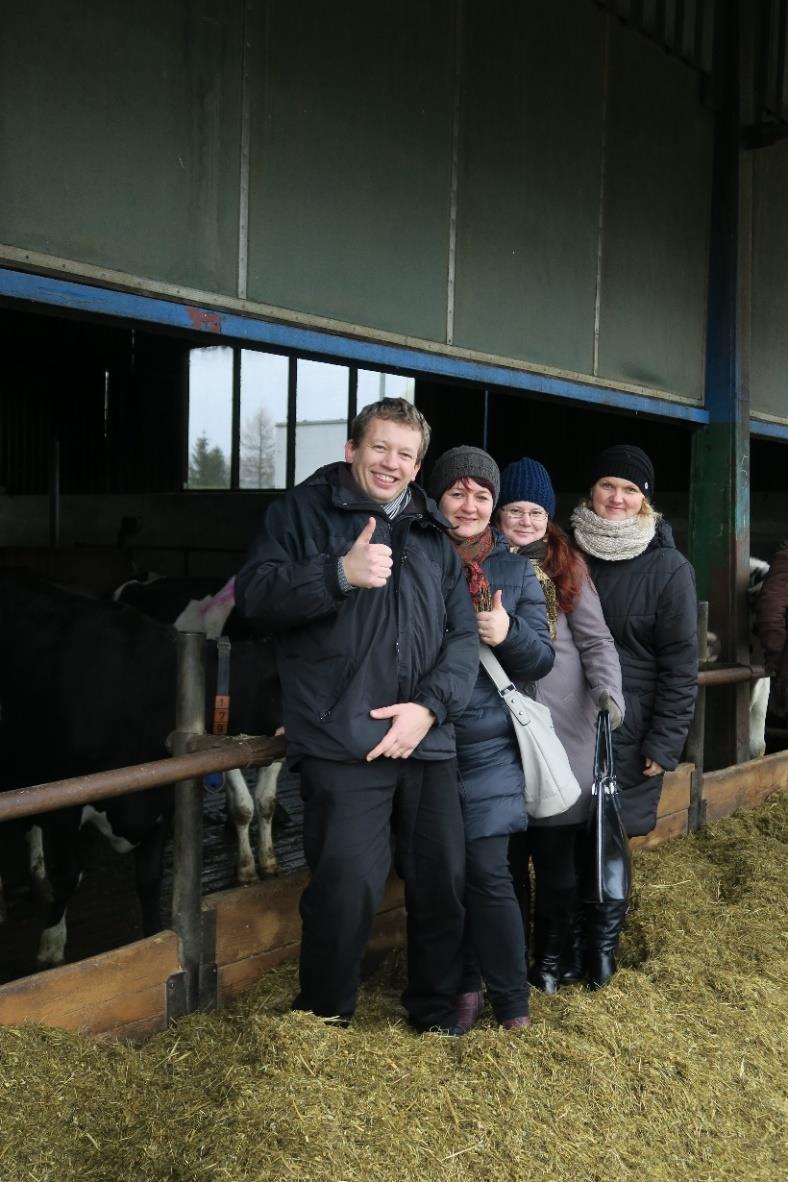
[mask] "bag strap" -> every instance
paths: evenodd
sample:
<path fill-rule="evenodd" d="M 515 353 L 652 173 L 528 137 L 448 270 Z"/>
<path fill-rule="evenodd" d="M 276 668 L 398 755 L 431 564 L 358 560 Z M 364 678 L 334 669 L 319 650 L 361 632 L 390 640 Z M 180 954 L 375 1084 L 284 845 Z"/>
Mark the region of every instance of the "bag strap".
<path fill-rule="evenodd" d="M 606 788 L 615 780 L 615 775 L 612 738 L 609 710 L 600 710 L 597 719 L 596 728 L 594 762 L 594 782 L 604 783 Z"/>
<path fill-rule="evenodd" d="M 498 690 L 499 695 L 517 722 L 523 725 L 529 724 L 528 700 L 513 684 L 489 646 L 480 644 L 480 662 Z"/>

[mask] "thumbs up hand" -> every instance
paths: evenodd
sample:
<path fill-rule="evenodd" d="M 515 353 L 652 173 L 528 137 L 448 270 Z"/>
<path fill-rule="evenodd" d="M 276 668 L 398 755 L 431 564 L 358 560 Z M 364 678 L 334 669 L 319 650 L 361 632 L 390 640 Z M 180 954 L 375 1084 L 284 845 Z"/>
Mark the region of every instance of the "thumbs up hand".
<path fill-rule="evenodd" d="M 347 554 L 341 559 L 346 579 L 352 586 L 360 588 L 377 588 L 384 587 L 392 572 L 392 552 L 389 546 L 381 544 L 373 544 L 371 540 L 376 526 L 376 519 L 371 516 Z"/>
<path fill-rule="evenodd" d="M 492 647 L 501 643 L 508 634 L 510 623 L 510 617 L 503 605 L 502 591 L 498 590 L 494 592 L 492 610 L 488 612 L 480 612 L 477 616 L 477 623 L 480 641 Z"/>

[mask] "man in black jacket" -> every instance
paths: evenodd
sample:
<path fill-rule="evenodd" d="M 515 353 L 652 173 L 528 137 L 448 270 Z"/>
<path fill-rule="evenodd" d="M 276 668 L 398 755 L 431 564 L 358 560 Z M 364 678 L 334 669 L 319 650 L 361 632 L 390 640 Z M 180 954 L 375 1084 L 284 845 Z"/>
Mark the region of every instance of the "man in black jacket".
<path fill-rule="evenodd" d="M 262 532 L 236 582 L 236 599 L 243 613 L 275 636 L 290 764 L 299 767 L 304 804 L 304 848 L 311 876 L 301 900 L 300 992 L 293 1006 L 348 1023 L 355 1007 L 360 965 L 390 867 L 390 833 L 397 839 L 397 868 L 404 879 L 408 926 L 408 984 L 402 999 L 414 1027 L 451 1031 L 459 979 L 463 925 L 464 841 L 456 774 L 453 721 L 466 706 L 478 671 L 478 632 L 463 570 L 435 505 L 413 481 L 429 443 L 429 427 L 419 412 L 405 400 L 388 398 L 367 407 L 355 418 L 343 463 L 326 466 L 270 506 Z"/>

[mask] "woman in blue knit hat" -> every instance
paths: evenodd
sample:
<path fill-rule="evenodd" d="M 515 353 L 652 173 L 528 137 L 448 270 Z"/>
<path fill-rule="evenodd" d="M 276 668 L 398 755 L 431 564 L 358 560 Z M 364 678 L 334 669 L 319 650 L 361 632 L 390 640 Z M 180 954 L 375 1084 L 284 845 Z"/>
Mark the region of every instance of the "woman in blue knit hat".
<path fill-rule="evenodd" d="M 535 883 L 530 984 L 550 994 L 558 991 L 561 959 L 578 906 L 576 872 L 580 845 L 584 839 L 592 787 L 596 714 L 602 706 L 608 709 L 614 726 L 621 722 L 623 703 L 619 658 L 584 560 L 555 521 L 555 496 L 549 474 L 539 461 L 526 456 L 503 470 L 496 524 L 514 550 L 531 561 L 544 593 L 555 650 L 554 669 L 535 685 L 535 697 L 550 707 L 555 729 L 567 752 L 573 772 L 581 787 L 581 798 L 564 814 L 539 820 L 531 818 L 527 832 L 514 834 L 510 842 L 510 860 L 527 918 L 529 862 L 533 862 Z"/>

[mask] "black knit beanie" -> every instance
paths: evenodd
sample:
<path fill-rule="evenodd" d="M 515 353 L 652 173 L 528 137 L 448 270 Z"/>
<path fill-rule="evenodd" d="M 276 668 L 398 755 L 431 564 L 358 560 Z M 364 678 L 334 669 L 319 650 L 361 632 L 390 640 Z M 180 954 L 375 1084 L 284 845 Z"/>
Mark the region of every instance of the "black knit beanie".
<path fill-rule="evenodd" d="M 494 503 L 498 501 L 500 485 L 500 474 L 498 466 L 490 455 L 481 449 L 470 446 L 459 446 L 446 451 L 438 458 L 433 466 L 427 486 L 428 493 L 437 503 L 448 488 L 460 479 L 469 478 L 488 485 L 493 493 Z"/>
<path fill-rule="evenodd" d="M 593 486 L 597 481 L 605 477 L 612 477 L 633 482 L 649 500 L 653 500 L 654 474 L 653 465 L 648 455 L 641 449 L 634 445 L 619 444 L 609 447 L 596 455 L 592 461 L 589 473 L 589 485 Z"/>

